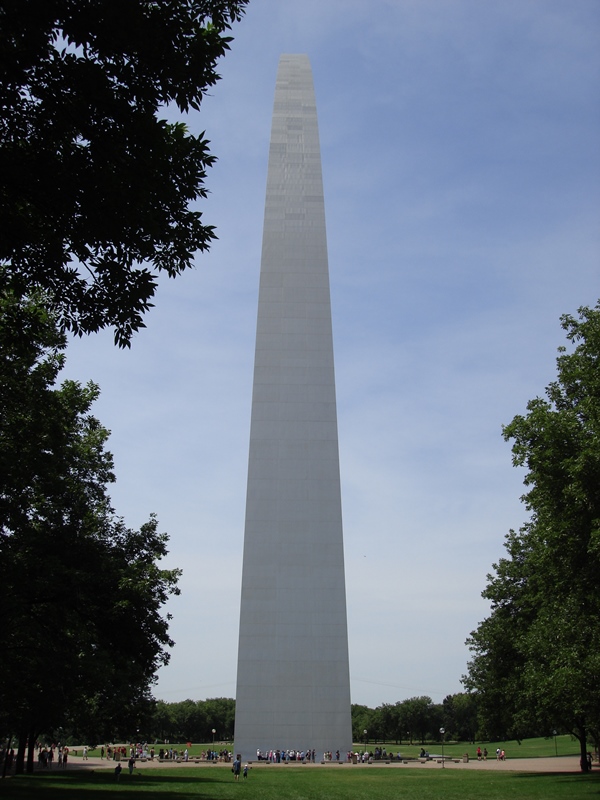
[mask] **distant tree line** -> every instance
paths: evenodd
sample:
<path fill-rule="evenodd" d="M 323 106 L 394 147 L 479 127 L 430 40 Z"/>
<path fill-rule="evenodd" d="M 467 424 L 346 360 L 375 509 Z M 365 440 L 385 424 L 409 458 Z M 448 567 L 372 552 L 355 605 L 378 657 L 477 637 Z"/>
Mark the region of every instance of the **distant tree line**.
<path fill-rule="evenodd" d="M 462 741 L 466 742 L 499 741 L 511 738 L 521 739 L 551 735 L 552 730 L 532 719 L 520 729 L 519 736 L 514 736 L 514 730 L 509 726 L 497 726 L 497 718 L 490 715 L 479 694 L 475 692 L 460 692 L 447 695 L 441 703 L 434 703 L 429 696 L 412 697 L 395 703 L 385 703 L 375 708 L 357 704 L 352 704 L 352 734 L 354 743 L 384 741 L 389 742 L 394 741 L 397 745 L 414 743 L 439 742 L 441 738 L 440 729 L 444 728 L 446 741 Z M 561 734 L 569 731 L 563 726 L 559 726 Z"/>
<path fill-rule="evenodd" d="M 409 741 L 422 742 L 439 739 L 439 728 L 445 725 L 448 739 L 473 740 L 478 730 L 476 697 L 472 694 L 460 693 L 447 696 L 442 704 L 434 704 L 430 697 L 415 697 L 392 704 L 384 704 L 374 709 L 364 705 L 352 704 L 352 735 L 355 742 L 364 741 L 364 730 L 368 730 L 368 740 L 395 740 L 398 744 Z M 158 699 L 153 710 L 147 717 L 145 736 L 148 741 L 193 742 L 213 742 L 213 728 L 215 742 L 234 740 L 235 699 L 229 698 L 213 698 L 199 701 L 189 700 L 169 703 Z"/>
<path fill-rule="evenodd" d="M 441 704 L 434 704 L 429 696 L 415 697 L 391 704 L 383 704 L 374 709 L 360 704 L 352 704 L 352 733 L 354 742 L 364 741 L 364 729 L 368 732 L 367 737 L 369 741 L 379 740 L 394 741 L 399 744 L 413 741 L 419 743 L 439 739 L 439 728 L 445 726 L 446 738 L 469 741 L 474 740 L 478 730 L 477 709 L 477 700 L 474 694 L 460 693 L 447 696 Z M 139 737 L 146 741 L 159 742 L 193 742 L 214 743 L 234 740 L 235 699 L 221 697 L 195 701 L 191 699 L 175 702 L 156 701 L 152 708 L 148 708 L 143 719 L 137 718 L 129 738 Z"/>
<path fill-rule="evenodd" d="M 352 733 L 354 742 L 373 741 L 393 741 L 399 745 L 405 743 L 424 743 L 428 741 L 440 741 L 440 728 L 444 727 L 446 740 L 475 741 L 479 730 L 477 697 L 466 692 L 452 695 L 448 695 L 441 704 L 435 704 L 429 696 L 412 697 L 395 703 L 385 703 L 373 709 L 364 705 L 352 704 Z"/>
<path fill-rule="evenodd" d="M 433 740 L 439 740 L 439 728 L 445 727 L 447 739 L 474 741 L 479 731 L 477 698 L 474 694 L 459 693 L 447 696 L 441 704 L 436 704 L 427 696 L 415 697 L 373 708 L 357 704 L 352 704 L 352 734 L 354 742 L 363 742 L 365 729 L 369 741 L 379 740 L 394 741 L 398 744 L 410 742 L 422 743 Z M 232 741 L 234 733 L 235 700 L 231 698 L 213 698 L 199 701 L 187 700 L 169 703 L 161 700 L 157 701 L 153 712 L 148 716 L 145 736 L 148 740 L 178 742 L 187 741 L 212 743 L 214 728 L 216 741 Z"/>
<path fill-rule="evenodd" d="M 235 700 L 231 698 L 208 698 L 210 699 L 196 701 L 189 699 L 183 701 L 168 703 L 161 700 L 157 701 L 153 713 L 148 721 L 148 728 L 145 732 L 145 738 L 149 741 L 188 742 L 217 742 L 233 740 L 235 711 Z"/>
<path fill-rule="evenodd" d="M 375 708 L 359 704 L 351 705 L 352 735 L 354 743 L 385 741 L 399 745 L 412 743 L 421 744 L 440 740 L 440 728 L 444 727 L 446 740 L 473 742 L 508 738 L 509 730 L 490 729 L 476 693 L 462 692 L 447 695 L 442 703 L 434 703 L 429 696 L 413 697 L 392 703 L 385 703 Z M 159 699 L 147 714 L 139 734 L 144 740 L 175 743 L 187 741 L 209 743 L 213 741 L 213 729 L 215 743 L 234 740 L 235 700 L 231 698 L 211 698 L 197 701 L 189 699 L 170 703 Z M 549 731 L 532 726 L 522 732 L 522 738 L 549 735 Z"/>

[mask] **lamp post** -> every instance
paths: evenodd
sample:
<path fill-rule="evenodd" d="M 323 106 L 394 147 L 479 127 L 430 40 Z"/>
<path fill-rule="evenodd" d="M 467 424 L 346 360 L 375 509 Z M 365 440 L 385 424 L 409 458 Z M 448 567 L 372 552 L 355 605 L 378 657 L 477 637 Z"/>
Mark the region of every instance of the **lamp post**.
<path fill-rule="evenodd" d="M 556 738 L 557 734 L 557 732 L 554 728 L 553 732 L 555 748 L 555 756 L 557 756 L 557 742 Z"/>
<path fill-rule="evenodd" d="M 444 753 L 445 728 L 444 727 L 440 727 L 439 731 L 442 737 L 442 768 L 446 767 L 445 766 Z"/>
<path fill-rule="evenodd" d="M 364 740 L 365 744 L 364 743 L 365 751 L 365 755 L 367 751 L 367 736 L 368 732 L 367 729 L 364 729 L 363 732 L 364 736 Z"/>
<path fill-rule="evenodd" d="M 214 750 L 214 741 L 215 737 L 216 729 L 213 728 L 212 730 L 212 734 L 213 752 Z"/>

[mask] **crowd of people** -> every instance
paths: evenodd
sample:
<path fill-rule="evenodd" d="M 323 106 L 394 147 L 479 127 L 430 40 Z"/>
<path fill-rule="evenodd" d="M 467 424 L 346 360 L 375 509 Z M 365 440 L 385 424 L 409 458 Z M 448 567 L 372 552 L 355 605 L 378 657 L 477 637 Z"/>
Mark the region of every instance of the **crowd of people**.
<path fill-rule="evenodd" d="M 316 749 L 298 750 L 292 749 L 280 749 L 265 751 L 257 750 L 257 760 L 275 763 L 287 763 L 292 762 L 315 763 L 317 758 Z M 385 747 L 377 747 L 372 751 L 366 750 L 358 752 L 348 751 L 345 758 L 348 763 L 369 763 L 373 761 L 399 759 L 403 758 L 398 751 L 396 758 L 392 752 L 388 754 Z M 323 752 L 321 760 L 325 762 L 340 762 L 341 757 L 340 750 Z"/>
<path fill-rule="evenodd" d="M 69 747 L 60 743 L 44 745 L 37 741 L 34 748 L 37 753 L 38 766 L 43 769 L 51 768 L 55 761 L 61 769 L 66 767 L 69 759 Z"/>
<path fill-rule="evenodd" d="M 280 749 L 265 751 L 257 749 L 257 761 L 267 761 L 273 763 L 280 763 L 294 761 L 303 761 L 315 762 L 316 756 L 316 752 L 314 749 L 298 750 L 291 748 L 286 750 Z"/>

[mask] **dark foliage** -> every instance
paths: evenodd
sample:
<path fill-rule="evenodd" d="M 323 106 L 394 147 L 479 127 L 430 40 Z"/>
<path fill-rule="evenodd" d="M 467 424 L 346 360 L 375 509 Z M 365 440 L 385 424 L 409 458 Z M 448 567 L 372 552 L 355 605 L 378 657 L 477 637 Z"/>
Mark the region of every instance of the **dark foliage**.
<path fill-rule="evenodd" d="M 229 48 L 231 23 L 240 19 L 248 0 L 178 0 L 169 3 L 144 0 L 0 0 L 0 264 L 5 266 L 3 280 L 19 295 L 42 289 L 63 325 L 79 335 L 112 326 L 117 344 L 128 346 L 133 333 L 143 326 L 143 315 L 152 304 L 159 272 L 174 277 L 190 267 L 195 252 L 207 249 L 215 234 L 212 227 L 204 225 L 196 201 L 206 196 L 205 171 L 214 161 L 204 137 L 191 135 L 183 124 L 166 122 L 165 106 L 176 106 L 180 112 L 198 109 L 207 90 L 217 82 L 216 62 Z"/>
<path fill-rule="evenodd" d="M 177 593 L 178 570 L 162 570 L 157 562 L 166 554 L 167 535 L 159 532 L 154 516 L 138 531 L 128 529 L 112 510 L 106 487 L 113 479 L 111 455 L 104 449 L 109 433 L 89 412 L 99 388 L 68 381 L 58 388 L 54 386 L 62 363 L 65 340 L 43 302 L 19 300 L 6 293 L 0 296 L 0 602 L 4 620 L 0 658 L 0 727 L 21 737 L 21 763 L 25 740 L 77 718 L 92 734 L 111 737 L 148 703 L 156 669 L 168 661 L 168 620 L 159 612 L 170 594 Z"/>

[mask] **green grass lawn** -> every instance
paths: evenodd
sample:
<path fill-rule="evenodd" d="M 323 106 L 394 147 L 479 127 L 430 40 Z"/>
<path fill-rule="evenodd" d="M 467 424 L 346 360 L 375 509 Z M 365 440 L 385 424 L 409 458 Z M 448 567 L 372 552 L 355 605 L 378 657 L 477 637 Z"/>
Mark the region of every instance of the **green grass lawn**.
<path fill-rule="evenodd" d="M 253 769 L 246 781 L 235 782 L 229 768 L 197 766 L 166 769 L 140 769 L 131 777 L 125 768 L 118 783 L 111 769 L 97 770 L 93 772 L 47 773 L 9 778 L 0 782 L 0 796 L 9 800 L 122 800 L 133 795 L 136 800 L 152 800 L 164 796 L 166 800 L 185 800 L 192 796 L 202 800 L 296 800 L 565 800 L 585 800 L 598 797 L 600 790 L 600 771 L 590 774 L 522 774 L 509 772 L 417 769 L 406 767 L 391 768 L 330 766 L 316 769 L 301 767 L 272 768 L 264 767 Z"/>

